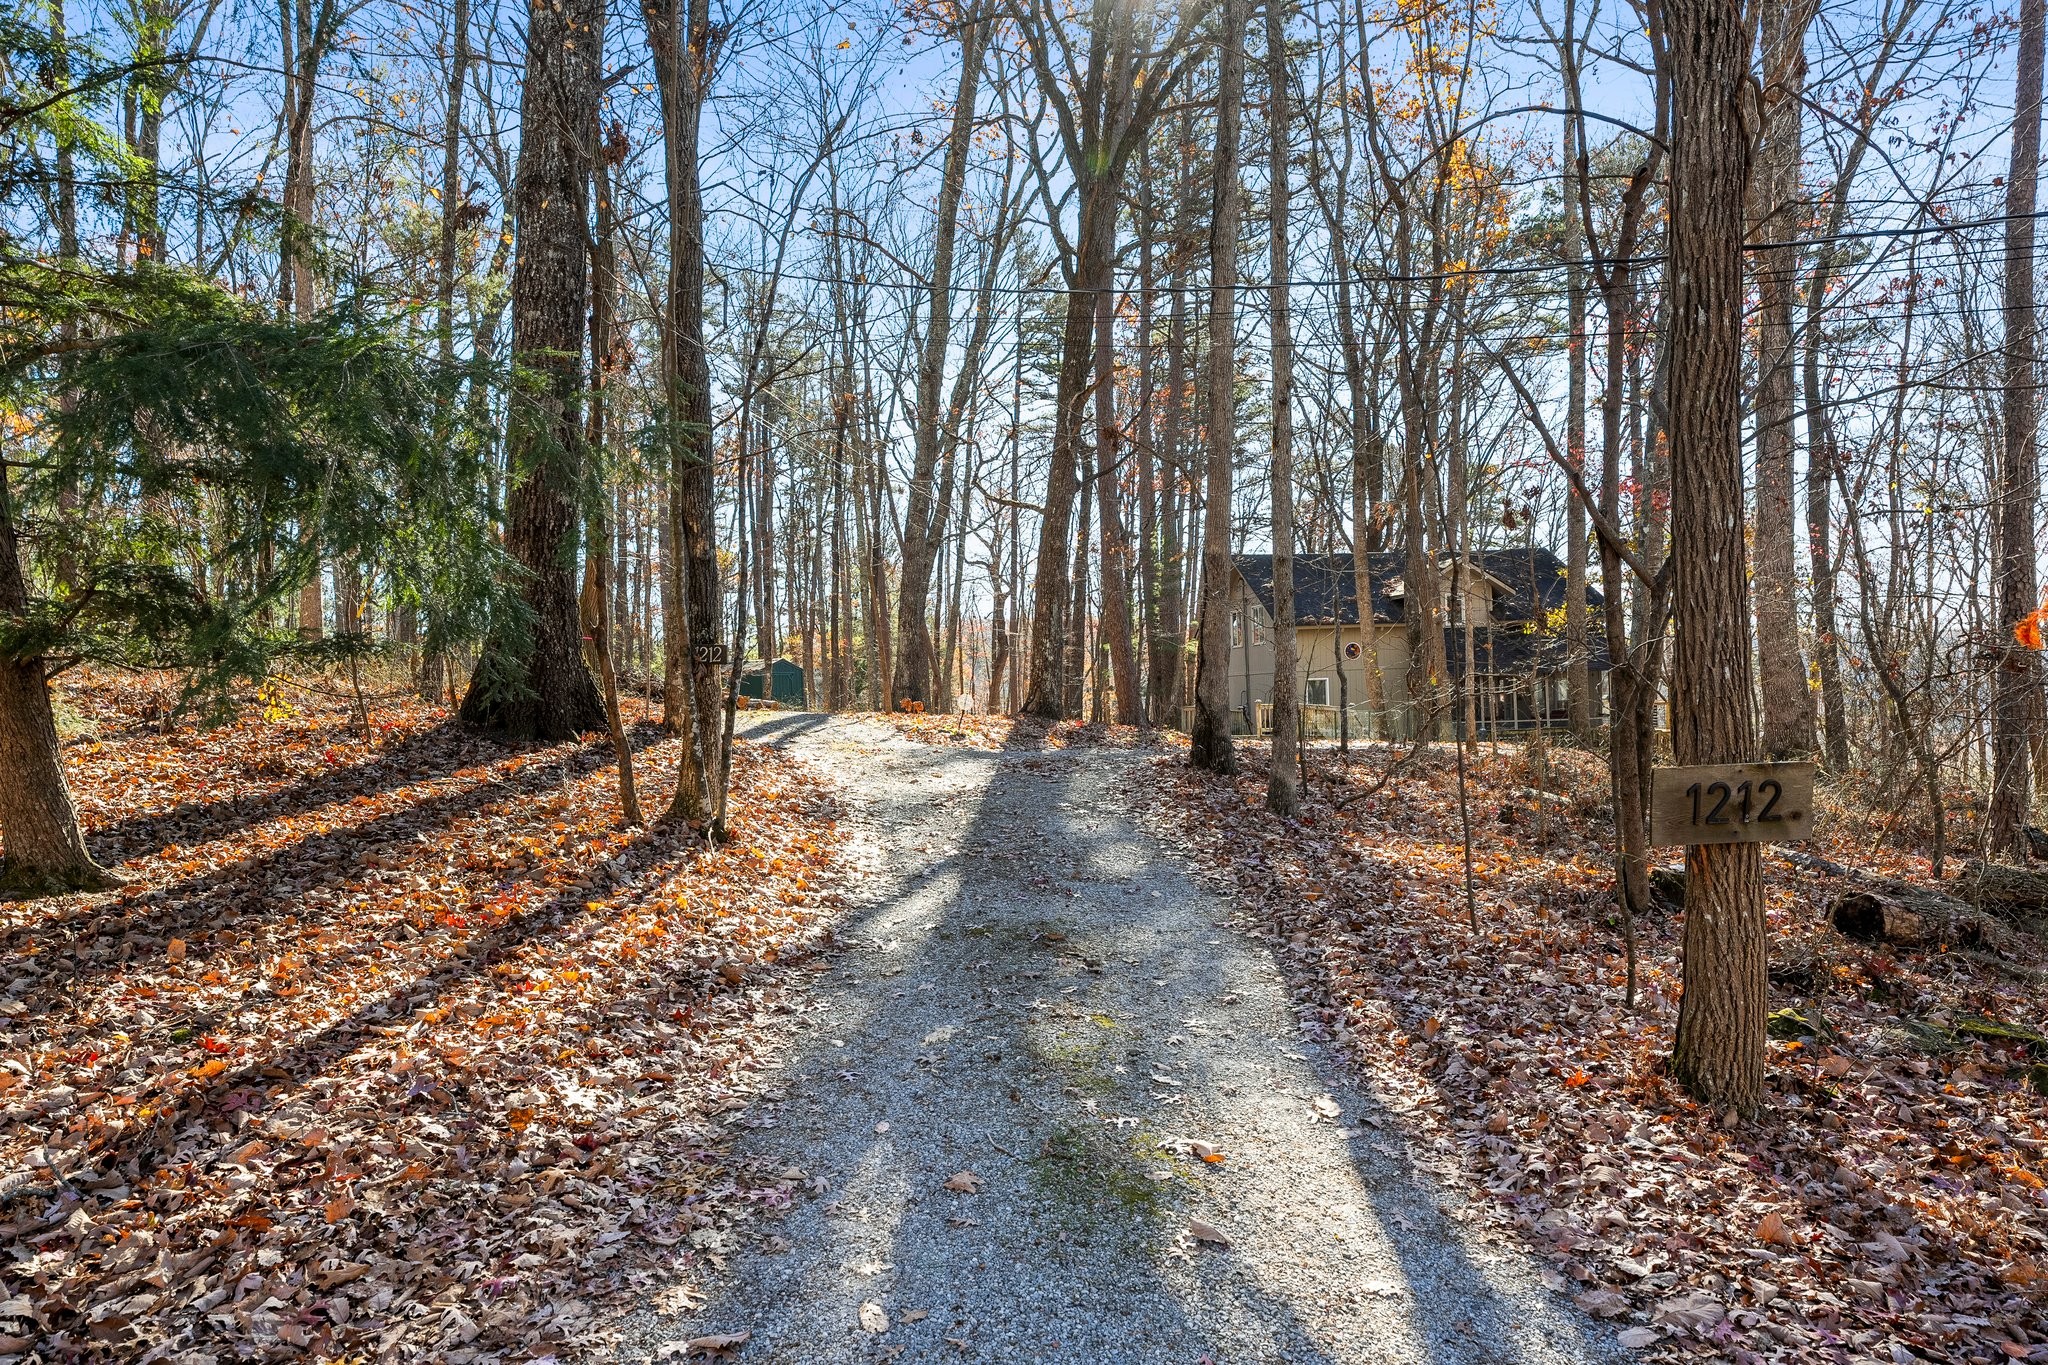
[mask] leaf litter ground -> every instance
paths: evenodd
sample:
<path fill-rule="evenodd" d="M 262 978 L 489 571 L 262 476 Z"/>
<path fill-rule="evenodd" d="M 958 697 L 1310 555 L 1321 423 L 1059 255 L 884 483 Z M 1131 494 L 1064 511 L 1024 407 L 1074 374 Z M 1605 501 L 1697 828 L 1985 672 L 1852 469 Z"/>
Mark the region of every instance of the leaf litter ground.
<path fill-rule="evenodd" d="M 836 912 L 837 811 L 828 785 L 793 758 L 743 743 L 736 746 L 731 841 L 713 854 L 680 833 L 619 828 L 609 745 L 504 746 L 458 731 L 440 711 L 386 698 L 366 739 L 318 695 L 270 693 L 268 718 L 160 734 L 135 719 L 157 704 L 149 687 L 83 679 L 62 693 L 75 736 L 66 757 L 92 845 L 130 881 L 117 893 L 0 905 L 0 1240 L 0 1360 L 485 1360 L 591 1356 L 609 1337 L 611 1308 L 700 1274 L 748 1220 L 793 1198 L 803 1172 L 729 1157 L 729 1136 Z M 644 721 L 635 727 L 644 793 L 665 803 L 676 747 Z"/>
<path fill-rule="evenodd" d="M 1624 946 L 1613 908 L 1603 773 L 1589 754 L 1552 752 L 1545 768 L 1551 797 L 1535 797 L 1530 754 L 1481 748 L 1469 779 L 1480 933 L 1467 929 L 1454 766 L 1448 748 L 1410 764 L 1369 796 L 1399 754 L 1369 745 L 1347 774 L 1322 753 L 1301 818 L 1282 822 L 1264 811 L 1264 749 L 1250 745 L 1239 778 L 1212 781 L 1167 758 L 1146 767 L 1130 798 L 1272 940 L 1289 977 L 1304 1032 L 1342 1046 L 1427 1154 L 1422 1167 L 1458 1184 L 1551 1264 L 1545 1280 L 1619 1326 L 1624 1343 L 1668 1356 L 1757 1361 L 1989 1362 L 2048 1358 L 2048 1135 L 2025 1041 L 1972 1038 L 1968 1021 L 1992 1018 L 2038 1031 L 2048 1010 L 2039 944 L 2020 934 L 1999 955 L 1852 945 L 1827 927 L 1824 905 L 1856 881 L 1766 857 L 1773 1006 L 1801 1012 L 1770 1046 L 1767 1105 L 1759 1122 L 1731 1124 L 1696 1109 L 1664 1076 L 1679 992 L 1677 915 L 1643 924 L 1642 1002 L 1623 1010 Z M 1848 819 L 1823 824 L 1818 854 L 1925 882 L 1925 860 L 1894 852 L 1879 860 Z"/>

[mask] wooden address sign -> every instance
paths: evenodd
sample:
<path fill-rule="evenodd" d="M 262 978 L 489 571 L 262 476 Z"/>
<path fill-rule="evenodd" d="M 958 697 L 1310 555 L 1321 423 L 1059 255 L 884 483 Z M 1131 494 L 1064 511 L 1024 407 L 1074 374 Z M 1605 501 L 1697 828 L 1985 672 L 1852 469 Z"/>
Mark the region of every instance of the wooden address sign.
<path fill-rule="evenodd" d="M 1812 834 L 1815 763 L 1784 763 L 1704 765 L 1653 769 L 1650 843 L 1655 846 L 1793 841 L 1808 838 Z"/>

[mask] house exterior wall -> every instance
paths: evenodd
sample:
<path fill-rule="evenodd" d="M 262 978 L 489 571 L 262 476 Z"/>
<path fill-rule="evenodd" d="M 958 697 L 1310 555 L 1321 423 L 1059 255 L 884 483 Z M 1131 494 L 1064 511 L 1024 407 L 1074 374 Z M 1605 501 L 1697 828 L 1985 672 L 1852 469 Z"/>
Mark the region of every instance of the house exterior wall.
<path fill-rule="evenodd" d="M 1230 655 L 1229 704 L 1241 728 L 1250 730 L 1254 706 L 1271 702 L 1274 671 L 1274 651 L 1269 618 L 1241 578 L 1234 578 L 1229 611 L 1238 625 Z M 1305 700 L 1310 678 L 1328 679 L 1329 705 L 1336 706 L 1340 698 L 1335 627 L 1325 625 L 1298 627 L 1297 700 Z M 1377 623 L 1373 630 L 1387 707 L 1395 708 L 1405 701 L 1409 652 L 1405 626 Z M 1370 695 L 1368 678 L 1369 658 L 1362 656 L 1343 665 L 1344 682 L 1351 706 L 1364 708 Z M 1346 643 L 1359 641 L 1359 629 L 1352 625 L 1344 630 Z"/>
<path fill-rule="evenodd" d="M 1238 730 L 1250 732 L 1257 706 L 1271 703 L 1274 659 L 1269 616 L 1242 577 L 1234 574 L 1229 608 L 1235 625 L 1230 660 L 1228 700 Z M 1340 688 L 1337 629 L 1327 625 L 1298 626 L 1297 700 L 1307 703 L 1310 680 L 1327 678 L 1330 707 L 1345 699 L 1353 709 L 1354 725 L 1369 703 L 1368 658 L 1344 662 Z M 1407 709 L 1407 676 L 1410 654 L 1405 623 L 1375 623 L 1372 630 L 1383 690 L 1384 712 L 1368 727 L 1371 734 L 1392 738 L 1410 738 L 1413 719 Z M 1524 679 L 1498 684 L 1498 695 L 1478 703 L 1484 727 L 1496 718 L 1513 728 L 1531 722 L 1539 711 L 1555 720 L 1564 708 L 1562 677 L 1544 677 L 1531 696 Z M 1483 579 L 1467 586 L 1466 600 L 1474 622 L 1490 619 L 1494 587 Z M 1474 663 L 1483 679 L 1490 673 L 1486 649 L 1481 645 Z M 1596 719 L 1601 715 L 1604 689 L 1596 685 L 1592 697 Z M 1345 644 L 1359 641 L 1359 627 L 1347 626 L 1343 632 Z"/>

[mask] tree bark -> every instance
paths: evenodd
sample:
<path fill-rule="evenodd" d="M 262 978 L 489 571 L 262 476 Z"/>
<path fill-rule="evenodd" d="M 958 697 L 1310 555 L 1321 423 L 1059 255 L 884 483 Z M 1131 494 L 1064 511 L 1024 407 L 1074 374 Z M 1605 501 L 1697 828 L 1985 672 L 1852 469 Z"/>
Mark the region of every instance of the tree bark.
<path fill-rule="evenodd" d="M 1581 744 L 1589 744 L 1594 738 L 1590 699 L 1587 520 L 1583 500 L 1568 497 L 1566 513 L 1566 566 L 1565 627 L 1567 651 L 1568 725 Z M 1587 303 L 1582 232 L 1575 207 L 1566 214 L 1568 361 L 1567 455 L 1582 473 L 1585 468 L 1587 388 Z M 1576 172 L 1580 165 L 1575 145 L 1580 122 L 1566 119 L 1566 165 Z M 1567 44 L 1575 43 L 1572 8 L 1567 8 Z M 1547 718 L 1537 716 L 1539 727 Z"/>
<path fill-rule="evenodd" d="M 4 841 L 5 860 L 0 862 L 0 894 L 35 894 L 104 889 L 117 880 L 95 863 L 87 850 L 67 782 L 46 679 L 44 658 L 39 654 L 0 657 L 0 772 L 8 775 L 0 784 L 0 841 Z M 6 466 L 0 463 L 0 619 L 21 619 L 29 608 L 28 585 L 23 573 Z"/>
<path fill-rule="evenodd" d="M 1137 664 L 1132 636 L 1130 604 L 1130 543 L 1123 517 L 1115 394 L 1115 296 L 1105 293 L 1098 296 L 1096 346 L 1097 359 L 1096 478 L 1098 520 L 1100 524 L 1101 600 L 1099 627 L 1114 685 L 1116 723 L 1135 726 L 1140 721 Z"/>
<path fill-rule="evenodd" d="M 1672 686 L 1674 747 L 1680 764 L 1747 762 L 1755 757 L 1741 430 L 1744 203 L 1751 151 L 1744 104 L 1750 98 L 1748 38 L 1736 0 L 1674 0 L 1664 8 L 1669 29 L 1671 93 L 1670 364 L 1686 381 L 1674 386 L 1671 408 L 1672 520 L 1677 644 Z M 1767 953 L 1758 844 L 1688 847 L 1683 959 L 1684 989 L 1672 1061 L 1674 1075 L 1696 1098 L 1711 1106 L 1753 1114 L 1761 1099 L 1764 1064 Z"/>
<path fill-rule="evenodd" d="M 1270 812 L 1288 818 L 1300 813 L 1301 718 L 1297 688 L 1298 643 L 1293 585 L 1293 362 L 1289 293 L 1290 168 L 1289 159 L 1290 114 L 1284 6 L 1271 0 L 1265 6 L 1267 84 L 1270 273 L 1269 332 L 1271 367 L 1271 472 L 1274 677 L 1272 687 L 1273 735 L 1266 802 Z"/>
<path fill-rule="evenodd" d="M 1230 537 L 1234 443 L 1236 281 L 1241 202 L 1238 147 L 1244 80 L 1245 0 L 1222 0 L 1210 242 L 1210 297 L 1207 412 L 1207 468 L 1195 716 L 1190 751 L 1191 765 L 1225 776 L 1237 771 L 1228 707 L 1229 599 L 1233 572 Z"/>
<path fill-rule="evenodd" d="M 1183 582 L 1187 568 L 1180 501 L 1189 484 L 1184 437 L 1189 396 L 1187 277 L 1192 254 L 1192 198 L 1177 173 L 1170 290 L 1166 336 L 1167 378 L 1161 434 L 1161 490 L 1159 575 L 1159 624 L 1152 641 L 1148 672 L 1153 723 L 1178 728 L 1183 700 L 1186 659 L 1186 604 Z M 1178 142 L 1183 147 L 1189 142 L 1189 115 L 1183 114 Z"/>
<path fill-rule="evenodd" d="M 917 373 L 913 463 L 903 526 L 896 632 L 898 651 L 890 703 L 893 710 L 910 701 L 934 710 L 938 700 L 929 614 L 933 569 L 945 534 L 945 506 L 935 487 L 941 445 L 947 442 L 948 408 L 942 405 L 941 387 L 951 336 L 954 260 L 961 201 L 975 118 L 975 109 L 987 23 L 971 20 L 963 25 L 961 66 L 937 205 L 927 324 Z"/>
<path fill-rule="evenodd" d="M 670 485 L 667 505 L 669 618 L 665 625 L 665 725 L 684 738 L 669 818 L 699 824 L 712 816 L 709 762 L 716 752 L 719 715 L 716 656 L 721 643 L 718 576 L 714 530 L 715 479 L 709 367 L 705 349 L 703 307 L 704 263 L 700 160 L 701 118 L 722 34 L 710 23 L 707 0 L 642 0 L 662 105 L 665 148 L 664 172 L 669 205 L 666 323 L 661 336 L 662 399 Z"/>
<path fill-rule="evenodd" d="M 618 782 L 622 816 L 627 825 L 636 827 L 644 823 L 638 799 L 631 743 L 621 715 L 613 656 L 613 625 L 610 575 L 613 563 L 603 495 L 591 499 L 579 614 L 590 665 L 600 684 L 606 724 L 619 766 Z M 620 290 L 617 274 L 616 217 L 612 207 L 609 150 L 591 163 L 596 216 L 590 260 L 592 293 L 589 316 L 590 400 L 586 439 L 591 464 L 603 472 L 610 380 L 614 362 L 616 301 Z M 598 130 L 594 118 L 590 132 L 595 145 Z M 622 132 L 617 154 L 623 160 Z"/>
<path fill-rule="evenodd" d="M 1812 692 L 1809 687 L 1797 621 L 1794 489 L 1794 371 L 1792 315 L 1794 252 L 1767 249 L 1757 256 L 1756 508 L 1753 541 L 1758 676 L 1762 703 L 1762 750 L 1768 758 L 1783 760 L 1812 754 L 1817 746 Z M 1818 0 L 1770 0 L 1761 10 L 1764 117 L 1754 192 L 1759 244 L 1768 246 L 1793 242 L 1800 231 L 1799 199 L 1806 33 Z"/>
<path fill-rule="evenodd" d="M 512 345 L 517 367 L 538 376 L 535 390 L 515 397 L 509 428 L 510 473 L 515 483 L 508 507 L 506 549 L 524 573 L 521 593 L 530 615 L 521 639 L 502 631 L 487 642 L 459 716 L 469 726 L 523 738 L 562 740 L 605 727 L 604 705 L 583 659 L 575 565 L 582 521 L 577 502 L 585 459 L 581 403 L 588 280 L 588 208 L 599 95 L 599 59 L 604 13 L 600 0 L 537 0 L 530 13 L 528 66 L 522 97 L 519 167 L 515 187 L 519 247 L 511 281 Z"/>
<path fill-rule="evenodd" d="M 2040 149 L 2045 0 L 2021 0 L 2015 107 L 2006 200 L 2002 425 L 2004 444 L 1998 472 L 1994 631 L 1993 785 L 1986 846 L 1991 856 L 2017 863 L 2025 860 L 2024 832 L 2031 806 L 2030 745 L 2038 710 L 2039 672 L 2034 652 L 2018 648 L 2013 629 L 2039 605 L 2035 553 L 2039 495 L 2036 313 L 2033 258 Z"/>

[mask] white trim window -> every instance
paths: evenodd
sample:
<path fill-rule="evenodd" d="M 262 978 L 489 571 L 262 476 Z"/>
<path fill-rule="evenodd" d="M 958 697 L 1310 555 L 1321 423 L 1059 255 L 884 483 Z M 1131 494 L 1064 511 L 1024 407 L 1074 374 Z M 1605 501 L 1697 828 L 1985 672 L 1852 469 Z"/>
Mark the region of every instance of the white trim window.
<path fill-rule="evenodd" d="M 1230 644 L 1233 649 L 1241 648 L 1243 644 L 1243 616 L 1241 612 L 1232 612 L 1230 618 Z"/>
<path fill-rule="evenodd" d="M 1304 693 L 1304 704 L 1309 706 L 1326 707 L 1330 705 L 1330 679 L 1327 675 L 1307 678 Z"/>

